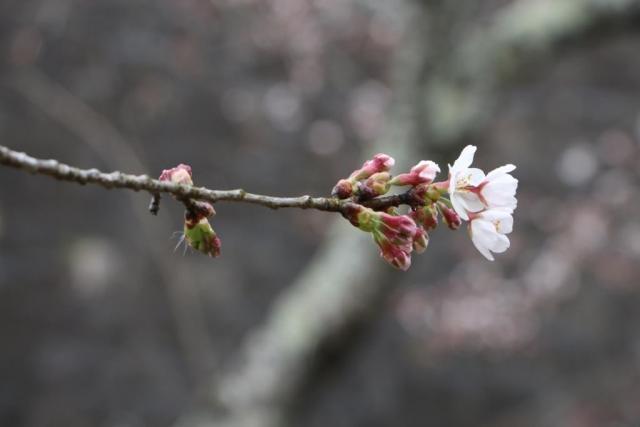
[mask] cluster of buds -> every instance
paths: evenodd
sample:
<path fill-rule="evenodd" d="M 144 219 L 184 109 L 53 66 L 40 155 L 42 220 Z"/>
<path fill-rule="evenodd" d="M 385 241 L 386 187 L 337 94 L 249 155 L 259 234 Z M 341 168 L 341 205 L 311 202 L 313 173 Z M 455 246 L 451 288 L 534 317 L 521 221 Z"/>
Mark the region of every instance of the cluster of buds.
<path fill-rule="evenodd" d="M 469 234 L 474 245 L 487 259 L 494 260 L 493 253 L 503 253 L 510 245 L 507 235 L 511 232 L 513 223 L 512 215 L 518 203 L 515 196 L 518 181 L 510 174 L 516 167 L 512 165 L 505 165 L 485 174 L 482 170 L 470 167 L 477 147 L 467 145 L 453 165 L 449 165 L 449 174 L 446 181 L 433 182 L 440 171 L 439 165 L 431 161 L 421 161 L 407 172 L 392 177 L 390 170 L 395 160 L 386 154 L 378 154 L 345 179 L 339 180 L 332 192 L 332 196 L 342 199 L 350 199 L 342 213 L 352 224 L 361 230 L 372 234 L 373 240 L 379 247 L 381 256 L 394 267 L 404 270 L 410 268 L 412 250 L 421 253 L 426 249 L 429 241 L 428 232 L 436 228 L 440 219 L 452 230 L 460 229 L 463 221 L 468 221 Z M 381 198 L 395 186 L 411 186 L 404 199 L 388 197 L 389 203 L 368 203 L 375 198 Z M 405 215 L 398 212 L 397 204 L 400 199 L 410 207 Z M 368 207 L 376 205 L 378 210 Z"/>
<path fill-rule="evenodd" d="M 196 250 L 212 257 L 220 256 L 221 242 L 207 219 L 216 215 L 213 207 L 210 203 L 199 201 L 192 201 L 190 200 L 186 202 L 187 208 L 184 215 L 184 222 L 183 237 L 185 242 L 191 247 Z M 193 185 L 191 167 L 184 164 L 180 164 L 173 168 L 164 170 L 158 180 L 171 182 L 186 185 Z"/>
<path fill-rule="evenodd" d="M 383 258 L 396 268 L 407 270 L 411 264 L 411 253 L 414 249 L 418 252 L 424 251 L 428 243 L 428 238 L 425 232 L 417 226 L 414 220 L 408 216 L 376 211 L 355 203 L 347 206 L 344 215 L 352 224 L 361 230 L 372 234 L 374 240 L 379 247 Z"/>
<path fill-rule="evenodd" d="M 344 199 L 355 197 L 361 200 L 371 199 L 387 193 L 391 185 L 391 176 L 388 172 L 395 163 L 393 158 L 385 154 L 377 154 L 373 159 L 366 161 L 361 168 L 355 171 L 346 179 L 342 179 L 333 187 L 332 196 Z"/>
<path fill-rule="evenodd" d="M 338 211 L 357 228 L 370 234 L 380 250 L 381 257 L 395 268 L 406 270 L 410 267 L 412 254 L 425 252 L 429 243 L 429 233 L 442 223 L 452 230 L 458 230 L 464 221 L 468 221 L 468 230 L 473 243 L 480 253 L 490 260 L 494 259 L 493 254 L 506 251 L 510 245 L 508 234 L 512 231 L 513 221 L 512 215 L 517 205 L 516 194 L 518 182 L 510 173 L 516 168 L 510 164 L 502 166 L 486 174 L 480 169 L 471 167 L 476 150 L 476 146 L 466 146 L 456 161 L 450 166 L 447 179 L 439 182 L 434 182 L 441 168 L 433 161 L 422 160 L 407 172 L 393 176 L 390 171 L 395 163 L 393 158 L 385 154 L 377 154 L 352 173 L 348 178 L 342 179 L 333 187 L 332 196 L 341 202 L 323 204 L 318 209 Z M 220 255 L 221 242 L 208 220 L 216 214 L 211 203 L 185 198 L 178 199 L 186 205 L 184 220 L 184 240 L 191 248 L 215 258 Z M 189 186 L 193 186 L 191 166 L 181 164 L 161 173 L 159 180 Z M 405 190 L 389 195 L 392 189 L 399 187 L 410 187 Z M 152 212 L 157 212 L 157 200 L 152 206 Z M 293 206 L 288 199 L 285 206 Z M 278 198 L 270 198 L 276 204 Z M 312 200 L 307 196 L 306 201 Z"/>

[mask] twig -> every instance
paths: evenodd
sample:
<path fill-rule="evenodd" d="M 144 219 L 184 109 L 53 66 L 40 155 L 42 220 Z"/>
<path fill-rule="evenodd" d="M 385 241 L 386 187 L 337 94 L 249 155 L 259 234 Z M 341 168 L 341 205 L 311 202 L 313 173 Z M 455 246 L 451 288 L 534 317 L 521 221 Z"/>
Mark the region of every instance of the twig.
<path fill-rule="evenodd" d="M 95 184 L 108 189 L 116 188 L 129 189 L 135 191 L 147 191 L 154 197 L 149 208 L 152 213 L 159 208 L 159 197 L 161 193 L 171 194 L 184 203 L 189 207 L 191 200 L 199 200 L 211 202 L 228 201 L 249 203 L 268 207 L 272 209 L 287 208 L 316 209 L 321 211 L 336 212 L 343 212 L 354 203 L 349 200 L 341 200 L 331 197 L 313 197 L 306 195 L 295 197 L 276 197 L 249 193 L 242 189 L 226 190 L 214 190 L 153 179 L 146 175 L 134 175 L 117 171 L 106 173 L 96 169 L 82 169 L 65 164 L 53 159 L 39 159 L 22 152 L 12 150 L 4 146 L 0 146 L 0 164 L 12 167 L 32 173 L 50 176 L 57 179 L 82 184 Z M 362 205 L 378 209 L 414 203 L 410 191 L 403 194 L 382 197 L 362 202 Z"/>

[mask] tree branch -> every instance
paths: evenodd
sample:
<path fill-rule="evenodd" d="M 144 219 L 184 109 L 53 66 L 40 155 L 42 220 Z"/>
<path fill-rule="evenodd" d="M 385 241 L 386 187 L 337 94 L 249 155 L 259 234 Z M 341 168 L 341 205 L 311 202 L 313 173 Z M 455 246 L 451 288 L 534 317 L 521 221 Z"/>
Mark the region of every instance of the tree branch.
<path fill-rule="evenodd" d="M 78 183 L 82 185 L 89 184 L 95 184 L 108 189 L 118 188 L 149 192 L 153 197 L 149 210 L 155 214 L 159 207 L 159 194 L 163 193 L 170 194 L 185 204 L 188 208 L 192 206 L 192 200 L 198 200 L 207 201 L 212 203 L 222 201 L 242 202 L 264 206 L 272 209 L 287 208 L 316 209 L 322 211 L 346 213 L 347 209 L 355 203 L 350 200 L 342 200 L 332 197 L 313 197 L 306 195 L 295 197 L 278 197 L 249 193 L 242 189 L 226 190 L 214 190 L 153 179 L 146 175 L 134 175 L 117 171 L 106 173 L 96 169 L 82 169 L 65 164 L 53 159 L 46 160 L 33 157 L 25 153 L 12 150 L 4 146 L 0 146 L 0 164 L 12 167 L 35 174 L 47 175 L 60 180 Z M 411 190 L 406 193 L 381 197 L 361 202 L 359 204 L 379 210 L 403 204 L 415 204 Z"/>

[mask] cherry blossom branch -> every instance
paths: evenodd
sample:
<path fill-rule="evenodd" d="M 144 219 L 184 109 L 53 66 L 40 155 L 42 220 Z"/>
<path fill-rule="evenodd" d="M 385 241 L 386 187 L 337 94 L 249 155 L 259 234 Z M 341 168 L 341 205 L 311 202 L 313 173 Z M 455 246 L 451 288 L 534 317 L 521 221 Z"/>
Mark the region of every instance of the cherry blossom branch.
<path fill-rule="evenodd" d="M 275 197 L 248 193 L 242 189 L 222 191 L 193 186 L 191 166 L 183 164 L 162 171 L 158 181 L 146 175 L 130 175 L 118 171 L 107 173 L 94 169 L 82 169 L 64 164 L 56 160 L 42 160 L 0 145 L 0 164 L 81 184 L 91 183 L 108 188 L 123 188 L 147 191 L 153 195 L 149 209 L 153 215 L 159 211 L 160 193 L 170 193 L 185 206 L 183 241 L 194 249 L 213 258 L 221 254 L 221 241 L 207 219 L 216 214 L 212 202 L 233 201 L 257 204 L 275 209 L 289 207 L 338 212 L 356 228 L 371 235 L 383 259 L 396 268 L 406 270 L 411 266 L 411 252 L 422 253 L 427 249 L 429 239 L 428 232 L 437 228 L 440 216 L 448 228 L 457 230 L 464 220 L 469 221 L 471 239 L 480 252 L 489 260 L 494 260 L 492 252 L 503 252 L 511 245 L 506 234 L 511 232 L 513 220 L 511 215 L 517 206 L 515 194 L 518 180 L 509 174 L 516 168 L 510 164 L 495 169 L 486 175 L 480 168 L 470 168 L 476 150 L 476 146 L 467 146 L 449 169 L 447 181 L 433 182 L 441 169 L 434 161 L 422 160 L 406 172 L 394 176 L 389 172 L 396 162 L 392 157 L 382 153 L 377 154 L 345 178 L 339 180 L 332 190 L 332 197 Z M 410 187 L 405 193 L 388 195 L 393 186 Z M 396 208 L 405 204 L 411 209 L 404 215 Z"/>
<path fill-rule="evenodd" d="M 12 167 L 32 173 L 50 176 L 57 179 L 77 183 L 82 185 L 93 184 L 109 189 L 116 188 L 129 189 L 135 191 L 146 191 L 153 195 L 166 194 L 171 194 L 190 208 L 194 199 L 213 203 L 222 201 L 250 203 L 267 207 L 273 209 L 290 208 L 313 209 L 330 212 L 344 212 L 353 202 L 346 200 L 340 200 L 334 197 L 313 197 L 306 195 L 295 197 L 278 197 L 249 193 L 242 189 L 226 190 L 213 190 L 206 188 L 153 179 L 146 175 L 133 175 L 118 171 L 106 173 L 96 169 L 82 169 L 65 164 L 53 159 L 41 159 L 33 157 L 25 153 L 12 150 L 4 146 L 0 146 L 0 164 Z M 407 203 L 411 197 L 409 193 L 382 197 L 362 202 L 362 205 L 378 210 Z M 158 207 L 158 201 L 155 197 L 149 210 L 157 212 Z"/>

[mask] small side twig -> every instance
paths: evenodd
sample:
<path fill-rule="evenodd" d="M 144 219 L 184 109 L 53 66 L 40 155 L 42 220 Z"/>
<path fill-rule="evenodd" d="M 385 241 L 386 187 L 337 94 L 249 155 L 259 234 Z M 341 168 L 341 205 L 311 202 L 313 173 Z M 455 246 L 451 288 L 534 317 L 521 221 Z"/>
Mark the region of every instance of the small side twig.
<path fill-rule="evenodd" d="M 157 215 L 159 213 L 161 197 L 160 194 L 156 193 L 154 194 L 153 194 L 148 208 L 149 212 L 153 215 Z"/>

